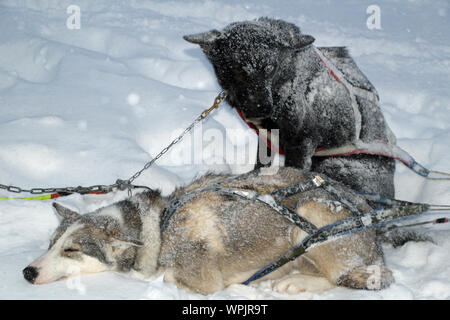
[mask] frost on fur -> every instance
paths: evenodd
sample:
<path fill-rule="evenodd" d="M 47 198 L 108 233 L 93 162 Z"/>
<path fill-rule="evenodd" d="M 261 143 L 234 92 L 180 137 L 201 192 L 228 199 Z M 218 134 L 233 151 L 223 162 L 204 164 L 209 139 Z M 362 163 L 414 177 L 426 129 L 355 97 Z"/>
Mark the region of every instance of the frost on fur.
<path fill-rule="evenodd" d="M 199 45 L 213 66 L 219 83 L 227 93 L 227 102 L 233 107 L 240 110 L 249 122 L 253 122 L 259 128 L 280 130 L 280 146 L 286 156 L 286 165 L 323 173 L 360 191 L 380 193 L 385 196 L 394 197 L 393 175 L 395 167 L 394 160 L 374 155 L 359 155 L 322 158 L 313 156 L 317 147 L 333 148 L 357 141 L 370 142 L 377 140 L 386 142 L 395 140 L 386 123 L 378 103 L 378 95 L 374 87 L 357 66 L 345 47 L 318 47 L 321 54 L 333 63 L 348 83 L 364 94 L 354 98 L 344 86 L 333 77 L 310 45 L 314 42 L 314 38 L 301 32 L 300 28 L 288 22 L 266 18 L 260 18 L 255 20 L 231 23 L 221 31 L 215 30 L 199 34 L 184 36 L 185 40 Z"/>
<path fill-rule="evenodd" d="M 306 177 L 301 170 L 285 167 L 279 169 L 277 175 L 268 177 L 257 170 L 238 176 L 208 174 L 195 180 L 187 186 L 176 189 L 171 195 L 164 197 L 157 191 L 146 191 L 124 200 L 85 214 L 80 214 L 56 204 L 56 210 L 65 215 L 52 238 L 47 252 L 24 269 L 24 277 L 31 283 L 44 284 L 71 276 L 70 270 L 77 269 L 80 274 L 109 271 L 123 272 L 136 271 L 148 278 L 163 274 L 165 280 L 189 291 L 210 294 L 233 284 L 245 281 L 256 271 L 283 255 L 305 238 L 306 233 L 265 203 L 257 200 L 219 192 L 217 187 L 244 189 L 268 195 L 278 189 L 304 181 Z M 368 230 L 337 239 L 312 248 L 302 256 L 261 279 L 279 279 L 289 274 L 300 273 L 313 276 L 299 277 L 294 275 L 276 283 L 275 290 L 293 293 L 309 290 L 325 290 L 337 284 L 359 289 L 371 275 L 367 268 L 376 265 L 383 269 L 383 254 L 376 242 L 374 233 Z M 337 205 L 332 195 L 319 188 L 288 196 L 292 209 L 319 228 L 352 215 L 346 207 Z M 333 182 L 333 186 L 354 199 L 361 211 L 370 210 L 363 197 L 341 184 Z M 161 226 L 173 200 L 181 201 L 163 229 Z M 380 279 L 383 286 L 389 285 L 387 270 Z M 366 289 L 378 289 L 367 284 Z"/>

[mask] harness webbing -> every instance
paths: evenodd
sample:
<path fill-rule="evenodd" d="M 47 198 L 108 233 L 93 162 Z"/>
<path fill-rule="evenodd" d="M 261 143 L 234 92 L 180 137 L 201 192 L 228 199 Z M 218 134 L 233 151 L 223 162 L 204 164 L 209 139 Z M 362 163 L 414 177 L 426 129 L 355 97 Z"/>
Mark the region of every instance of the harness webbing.
<path fill-rule="evenodd" d="M 345 78 L 341 71 L 337 68 L 324 56 L 322 52 L 315 47 L 312 48 L 314 52 L 329 72 L 337 82 L 342 84 L 348 93 L 351 99 L 351 103 L 354 115 L 355 127 L 355 136 L 358 140 L 361 132 L 362 118 L 356 99 L 357 93 L 353 90 L 354 86 L 349 83 Z"/>
<path fill-rule="evenodd" d="M 386 157 L 392 158 L 401 161 L 406 166 L 414 172 L 424 177 L 428 177 L 432 171 L 419 164 L 410 154 L 398 146 L 381 141 L 376 141 L 369 143 L 365 143 L 361 141 L 357 141 L 357 142 L 345 145 L 340 147 L 327 149 L 323 148 L 318 148 L 313 156 L 326 157 L 345 156 L 349 155 L 362 154 L 380 155 Z"/>
<path fill-rule="evenodd" d="M 245 123 L 253 130 L 254 130 L 257 135 L 261 138 L 263 138 L 260 133 L 260 131 L 252 122 L 248 121 L 247 120 L 241 110 L 237 109 L 236 110 L 238 114 Z M 278 146 L 274 145 L 267 135 L 264 140 L 268 148 L 277 153 L 281 155 L 283 155 L 285 154 L 283 150 L 281 150 Z"/>
<path fill-rule="evenodd" d="M 345 235 L 350 234 L 372 228 L 380 227 L 399 219 L 410 216 L 421 214 L 428 211 L 445 211 L 450 210 L 450 205 L 431 205 L 386 198 L 377 194 L 365 193 L 359 193 L 369 201 L 382 204 L 391 208 L 381 208 L 362 213 L 358 209 L 356 205 L 343 194 L 333 187 L 326 178 L 317 175 L 302 182 L 275 191 L 270 194 L 261 194 L 253 190 L 247 190 L 236 188 L 219 187 L 225 182 L 220 182 L 214 185 L 192 191 L 172 200 L 164 211 L 161 220 L 161 233 L 165 230 L 170 219 L 176 210 L 203 192 L 211 191 L 229 195 L 238 196 L 249 200 L 261 202 L 269 206 L 308 234 L 300 243 L 292 248 L 285 254 L 269 265 L 261 269 L 241 284 L 247 284 L 263 277 L 279 268 L 285 264 L 296 259 L 314 246 L 318 245 Z M 290 196 L 315 189 L 321 187 L 335 197 L 351 211 L 354 215 L 350 217 L 319 228 L 300 216 L 293 210 L 280 204 L 281 200 Z M 448 218 L 437 219 L 435 223 L 446 223 Z"/>
<path fill-rule="evenodd" d="M 415 160 L 410 154 L 398 146 L 394 144 L 387 143 L 383 141 L 375 141 L 368 143 L 364 142 L 360 139 L 361 125 L 361 114 L 355 97 L 358 96 L 371 101 L 378 102 L 378 98 L 376 94 L 368 90 L 365 90 L 354 86 L 346 80 L 343 74 L 320 50 L 311 45 L 313 51 L 333 78 L 338 82 L 343 85 L 345 89 L 349 94 L 351 99 L 351 103 L 355 119 L 355 141 L 346 145 L 332 148 L 326 148 L 320 147 L 315 150 L 314 156 L 319 157 L 329 157 L 346 156 L 360 154 L 378 155 L 391 158 L 400 161 L 414 172 L 428 179 L 435 180 L 450 180 L 449 178 L 439 176 L 446 176 L 450 177 L 448 173 L 431 170 L 426 168 Z M 278 146 L 273 144 L 269 137 L 263 137 L 268 147 L 273 151 L 281 155 L 285 154 Z M 251 122 L 246 119 L 242 111 L 236 109 L 239 115 L 256 134 L 260 136 L 260 130 Z M 429 177 L 432 173 L 439 177 Z"/>
<path fill-rule="evenodd" d="M 386 209 L 377 209 L 341 220 L 323 227 L 314 233 L 309 235 L 285 254 L 269 265 L 259 270 L 247 280 L 242 283 L 246 285 L 253 281 L 257 280 L 274 271 L 287 263 L 296 259 L 314 246 L 321 244 L 327 241 L 334 240 L 339 237 L 371 228 L 374 228 L 382 226 L 389 222 L 405 217 L 420 214 L 426 211 L 427 205 L 421 204 L 414 204 L 410 205 Z"/>
<path fill-rule="evenodd" d="M 29 197 L 0 197 L 0 200 L 47 200 L 54 199 L 65 196 L 69 195 L 71 193 L 60 192 L 58 193 L 54 193 L 45 195 Z M 101 191 L 99 192 L 89 192 L 84 194 L 104 194 L 107 192 Z"/>
<path fill-rule="evenodd" d="M 324 185 L 325 184 L 325 180 L 321 177 L 317 175 L 317 176 L 314 177 L 306 180 L 294 185 L 285 188 L 279 189 L 271 193 L 271 195 L 276 201 L 280 201 L 282 199 L 298 193 L 302 193 L 316 188 Z"/>
<path fill-rule="evenodd" d="M 318 229 L 316 226 L 307 220 L 300 216 L 293 210 L 280 204 L 270 195 L 262 195 L 254 191 L 243 190 L 235 189 L 221 188 L 216 191 L 232 195 L 236 195 L 249 200 L 255 200 L 263 203 L 269 206 L 280 214 L 288 220 L 293 223 L 301 229 L 309 234 L 315 233 Z"/>
<path fill-rule="evenodd" d="M 310 249 L 315 246 L 342 236 L 368 229 L 382 227 L 397 220 L 410 216 L 418 215 L 425 212 L 442 211 L 446 211 L 450 210 L 450 205 L 433 205 L 420 203 L 416 203 L 384 197 L 378 194 L 357 192 L 366 198 L 366 200 L 392 207 L 375 209 L 365 213 L 359 213 L 353 216 L 322 227 L 314 233 L 309 235 L 305 238 L 297 245 L 292 248 L 285 254 L 269 265 L 259 270 L 251 277 L 241 284 L 247 284 L 263 277 L 279 268 L 285 264 L 296 259 Z M 430 221 L 423 222 L 407 225 L 405 226 L 412 226 L 432 223 L 437 224 L 448 223 L 449 219 L 444 217 Z M 326 188 L 330 184 L 326 184 L 322 187 Z"/>
<path fill-rule="evenodd" d="M 177 209 L 178 209 L 201 193 L 211 191 L 229 195 L 239 196 L 240 197 L 249 200 L 259 201 L 269 206 L 291 222 L 309 234 L 316 232 L 318 228 L 308 221 L 299 215 L 293 210 L 280 204 L 279 201 L 294 194 L 304 192 L 318 188 L 325 184 L 325 180 L 318 176 L 311 178 L 294 185 L 274 191 L 272 194 L 261 194 L 255 191 L 235 188 L 230 188 L 220 187 L 220 183 L 200 189 L 189 192 L 178 198 L 172 200 L 164 211 L 161 221 L 161 232 L 165 230 L 170 219 Z"/>

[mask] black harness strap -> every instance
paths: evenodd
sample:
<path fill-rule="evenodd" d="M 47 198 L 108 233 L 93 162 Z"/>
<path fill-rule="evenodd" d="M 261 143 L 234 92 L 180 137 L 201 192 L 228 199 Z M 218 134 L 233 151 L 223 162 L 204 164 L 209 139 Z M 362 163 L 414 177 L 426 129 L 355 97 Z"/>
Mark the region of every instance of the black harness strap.
<path fill-rule="evenodd" d="M 184 205 L 196 196 L 202 192 L 206 191 L 210 188 L 205 188 L 203 189 L 195 190 L 185 194 L 179 198 L 176 198 L 169 202 L 169 206 L 165 208 L 161 217 L 160 232 L 164 231 L 170 219 L 176 210 L 183 206 Z"/>
<path fill-rule="evenodd" d="M 271 193 L 271 196 L 276 200 L 274 201 L 279 201 L 295 194 L 301 193 L 315 189 L 325 184 L 325 180 L 321 177 L 317 175 L 317 176 L 294 185 L 285 188 L 279 189 Z"/>
<path fill-rule="evenodd" d="M 323 188 L 330 194 L 336 197 L 337 200 L 348 208 L 354 215 L 358 215 L 361 211 L 357 208 L 356 204 L 353 203 L 348 199 L 339 191 L 331 185 L 330 184 L 326 184 Z"/>
<path fill-rule="evenodd" d="M 258 201 L 263 203 L 269 206 L 276 211 L 281 215 L 309 234 L 315 233 L 318 229 L 316 226 L 297 214 L 296 212 L 291 209 L 277 203 L 274 198 L 270 195 L 262 195 L 258 193 L 253 191 L 235 189 L 221 188 L 216 191 L 221 193 L 225 193 L 231 195 L 235 195 L 241 197 L 245 199 Z"/>
<path fill-rule="evenodd" d="M 419 204 L 411 204 L 403 206 L 386 209 L 379 209 L 364 213 L 341 220 L 323 227 L 314 233 L 308 236 L 297 245 L 291 249 L 285 254 L 269 265 L 259 270 L 251 277 L 242 283 L 246 285 L 253 281 L 257 280 L 274 271 L 287 263 L 296 259 L 314 246 L 330 240 L 333 240 L 339 237 L 371 228 L 379 227 L 389 222 L 408 216 L 420 214 L 426 211 L 429 205 Z"/>
<path fill-rule="evenodd" d="M 219 187 L 222 183 L 189 192 L 177 199 L 173 199 L 165 210 L 161 222 L 161 233 L 166 227 L 169 220 L 176 210 L 201 193 L 207 191 L 212 191 L 241 197 L 245 199 L 261 202 L 269 206 L 308 234 L 301 242 L 271 264 L 261 269 L 242 284 L 247 284 L 262 277 L 304 254 L 308 250 L 314 246 L 340 237 L 349 234 L 372 228 L 380 227 L 395 220 L 429 211 L 445 211 L 450 209 L 448 205 L 430 205 L 385 198 L 375 194 L 362 194 L 367 200 L 387 206 L 386 208 L 382 208 L 363 213 L 359 211 L 356 205 L 330 184 L 328 180 L 317 175 L 298 184 L 274 191 L 270 194 L 259 194 L 257 191 Z M 282 199 L 296 194 L 312 190 L 321 187 L 328 192 L 333 195 L 355 215 L 325 226 L 319 229 L 314 225 L 300 216 L 293 210 L 284 206 L 279 203 Z"/>
<path fill-rule="evenodd" d="M 195 190 L 185 194 L 178 199 L 174 199 L 170 202 L 168 207 L 164 211 L 161 221 L 161 232 L 165 230 L 170 219 L 175 211 L 202 192 L 211 191 L 238 196 L 250 200 L 258 201 L 270 206 L 273 209 L 281 215 L 309 234 L 316 232 L 318 228 L 302 217 L 298 215 L 295 211 L 280 204 L 279 203 L 282 199 L 301 192 L 305 192 L 322 186 L 327 183 L 319 175 L 289 187 L 277 190 L 271 194 L 261 194 L 252 190 L 246 190 L 235 188 L 229 188 L 219 187 L 221 183 L 206 187 L 202 189 Z"/>

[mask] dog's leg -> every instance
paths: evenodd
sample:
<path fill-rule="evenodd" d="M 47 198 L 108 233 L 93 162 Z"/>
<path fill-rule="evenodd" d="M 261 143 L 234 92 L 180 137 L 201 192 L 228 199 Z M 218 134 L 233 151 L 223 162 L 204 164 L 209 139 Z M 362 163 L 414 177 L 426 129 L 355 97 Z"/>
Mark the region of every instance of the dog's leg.
<path fill-rule="evenodd" d="M 177 257 L 176 266 L 166 279 L 165 276 L 165 281 L 172 281 L 176 283 L 176 285 L 189 291 L 208 295 L 225 288 L 222 275 L 216 263 L 216 257 L 201 245 L 195 247 L 195 249 L 189 250 Z"/>
<path fill-rule="evenodd" d="M 376 241 L 376 236 L 374 230 L 368 230 L 344 236 L 335 240 L 320 245 L 309 250 L 305 256 L 311 260 L 317 268 L 331 283 L 342 286 L 361 289 L 381 289 L 389 285 L 393 280 L 391 272 L 384 266 L 383 255 L 380 245 Z M 298 208 L 298 213 L 318 227 L 322 227 L 341 219 L 345 218 L 348 214 L 344 214 L 344 210 L 337 212 L 333 212 L 322 204 L 312 201 L 304 204 Z M 296 242 L 301 241 L 305 236 L 299 231 L 294 232 L 294 238 L 297 237 Z"/>
<path fill-rule="evenodd" d="M 280 293 L 297 294 L 303 292 L 317 292 L 331 289 L 335 286 L 323 276 L 310 259 L 305 256 L 302 256 L 297 259 L 289 263 L 280 269 L 283 271 L 288 271 L 288 274 L 286 274 L 279 279 L 273 282 L 272 287 L 274 290 Z"/>
<path fill-rule="evenodd" d="M 357 267 L 342 275 L 336 280 L 336 285 L 343 286 L 355 289 L 360 289 L 379 290 L 387 287 L 394 281 L 392 273 L 389 269 L 382 265 L 371 265 L 367 266 L 361 266 Z"/>
<path fill-rule="evenodd" d="M 268 147 L 266 143 L 259 138 L 258 142 L 257 155 L 256 164 L 254 169 L 258 169 L 262 167 L 269 167 L 273 161 L 274 157 L 274 152 Z M 265 154 L 264 153 L 263 149 L 266 149 Z"/>
<path fill-rule="evenodd" d="M 371 193 L 377 193 L 383 196 L 393 198 L 395 194 L 394 187 L 395 160 L 375 155 L 351 155 L 353 156 L 335 157 L 324 158 L 320 157 L 314 157 L 313 162 L 312 171 L 323 173 L 327 176 L 343 183 L 357 191 Z"/>
<path fill-rule="evenodd" d="M 220 270 L 216 266 L 212 266 L 209 262 L 205 261 L 205 265 L 197 266 L 196 270 L 184 266 L 176 269 L 173 276 L 177 286 L 186 290 L 192 292 L 200 293 L 206 295 L 211 294 L 217 291 L 223 290 L 225 288 Z"/>
<path fill-rule="evenodd" d="M 300 274 L 293 274 L 284 277 L 281 279 L 274 281 L 273 286 L 274 290 L 280 293 L 297 294 L 303 292 L 315 292 L 328 290 L 336 287 L 325 278 L 325 277 Z"/>
<path fill-rule="evenodd" d="M 286 166 L 290 166 L 302 169 L 307 171 L 311 169 L 312 163 L 312 158 L 315 152 L 316 144 L 309 138 L 305 138 L 300 145 L 292 146 L 286 148 L 285 153 L 286 157 L 285 164 Z"/>
<path fill-rule="evenodd" d="M 391 271 L 385 267 L 383 262 L 382 253 L 374 239 L 373 232 L 364 231 L 358 234 L 349 235 L 312 249 L 307 253 L 308 257 L 312 259 L 317 267 L 326 277 L 332 284 L 358 289 L 380 290 L 388 286 L 394 281 Z"/>

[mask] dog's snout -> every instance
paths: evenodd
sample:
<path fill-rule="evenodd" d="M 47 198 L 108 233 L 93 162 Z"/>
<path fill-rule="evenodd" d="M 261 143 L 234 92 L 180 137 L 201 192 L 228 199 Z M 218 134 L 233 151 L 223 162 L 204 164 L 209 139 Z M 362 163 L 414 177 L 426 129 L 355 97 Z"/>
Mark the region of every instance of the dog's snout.
<path fill-rule="evenodd" d="M 38 270 L 36 267 L 28 266 L 23 271 L 24 278 L 31 283 L 34 283 L 34 281 L 37 277 L 39 273 L 38 274 Z"/>

